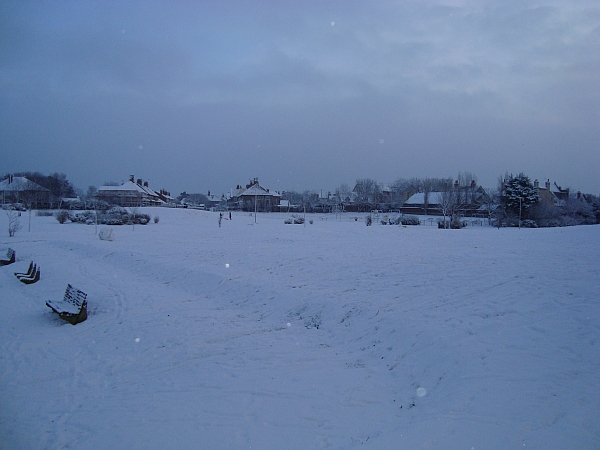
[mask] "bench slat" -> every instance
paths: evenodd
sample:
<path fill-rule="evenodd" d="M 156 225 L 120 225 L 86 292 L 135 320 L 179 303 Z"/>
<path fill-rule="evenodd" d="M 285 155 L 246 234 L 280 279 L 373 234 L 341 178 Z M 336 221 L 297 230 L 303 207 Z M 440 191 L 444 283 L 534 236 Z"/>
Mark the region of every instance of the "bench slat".
<path fill-rule="evenodd" d="M 60 315 L 64 314 L 68 314 L 73 315 L 79 314 L 81 307 L 73 304 L 73 303 L 61 300 L 57 301 L 50 301 L 52 300 L 46 302 L 46 305 L 50 307 L 53 311 Z"/>
<path fill-rule="evenodd" d="M 46 302 L 46 305 L 63 318 L 74 324 L 85 319 L 87 316 L 87 294 L 79 290 L 68 284 L 63 300 L 54 301 L 50 300 Z M 76 318 L 72 316 L 82 316 Z M 69 319 L 70 317 L 73 321 Z"/>

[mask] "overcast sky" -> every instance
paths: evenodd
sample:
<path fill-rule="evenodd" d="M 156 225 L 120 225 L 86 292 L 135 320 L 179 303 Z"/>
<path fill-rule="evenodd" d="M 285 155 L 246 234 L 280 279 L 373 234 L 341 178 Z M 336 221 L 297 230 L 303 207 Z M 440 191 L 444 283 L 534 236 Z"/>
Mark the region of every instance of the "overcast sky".
<path fill-rule="evenodd" d="M 130 173 L 176 195 L 182 191 L 222 193 L 257 176 L 263 186 L 276 190 L 333 190 L 343 182 L 353 186 L 356 178 L 372 178 L 383 184 L 410 177 L 456 177 L 459 172 L 472 172 L 484 187 L 495 187 L 499 175 L 509 171 L 590 193 L 600 194 L 600 2 L 567 0 L 535 2 L 525 0 L 369 1 L 201 1 L 159 2 L 83 1 L 33 2 L 4 0 L 0 6 L 0 172 L 31 171 L 64 173 L 79 188 L 127 180 Z"/>

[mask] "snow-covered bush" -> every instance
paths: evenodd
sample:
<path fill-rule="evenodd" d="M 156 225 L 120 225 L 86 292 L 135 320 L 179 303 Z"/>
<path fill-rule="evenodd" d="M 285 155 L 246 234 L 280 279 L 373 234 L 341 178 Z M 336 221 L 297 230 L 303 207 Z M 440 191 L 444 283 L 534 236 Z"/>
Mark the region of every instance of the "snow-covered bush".
<path fill-rule="evenodd" d="M 68 211 L 64 210 L 61 210 L 57 212 L 56 211 L 55 216 L 56 220 L 61 224 L 68 222 L 66 221 L 70 219 L 70 215 Z"/>
<path fill-rule="evenodd" d="M 156 225 L 159 221 L 159 216 L 157 215 L 155 216 L 154 216 L 153 220 Z"/>
<path fill-rule="evenodd" d="M 112 228 L 104 228 L 102 229 L 101 229 L 98 235 L 100 239 L 100 240 L 113 241 L 114 239 L 114 233 Z"/>
<path fill-rule="evenodd" d="M 451 221 L 450 226 L 450 228 L 455 229 L 459 229 L 463 228 L 467 226 L 467 221 L 463 220 L 457 216 L 454 216 Z"/>
<path fill-rule="evenodd" d="M 293 214 L 291 219 L 288 219 L 284 220 L 284 223 L 287 224 L 304 224 L 304 218 L 298 215 L 294 214 Z"/>
<path fill-rule="evenodd" d="M 365 222 L 366 226 L 371 226 L 372 224 L 372 219 L 370 215 L 365 217 Z"/>
<path fill-rule="evenodd" d="M 403 225 L 420 225 L 420 221 L 418 217 L 419 216 L 411 215 L 403 215 L 400 219 L 400 223 Z"/>
<path fill-rule="evenodd" d="M 441 229 L 449 229 L 450 227 L 450 221 L 448 220 L 441 219 L 437 219 L 438 228 Z"/>
<path fill-rule="evenodd" d="M 129 224 L 129 225 L 136 224 L 144 225 L 149 223 L 151 219 L 148 214 L 132 213 L 128 213 L 124 208 L 118 207 L 114 207 L 105 212 L 101 211 L 94 212 L 89 210 L 70 216 L 71 222 L 86 224 L 94 224 L 96 221 L 96 213 L 97 215 L 97 224 L 112 225 L 110 226 Z M 159 222 L 156 215 L 155 219 L 155 223 Z"/>
<path fill-rule="evenodd" d="M 70 219 L 72 222 L 79 223 L 87 224 L 88 223 L 94 223 L 95 219 L 94 220 L 94 215 L 95 214 L 90 211 L 85 211 L 71 216 Z"/>
<path fill-rule="evenodd" d="M 522 221 L 521 226 L 523 228 L 536 228 L 538 227 L 537 223 L 533 220 L 528 219 Z"/>

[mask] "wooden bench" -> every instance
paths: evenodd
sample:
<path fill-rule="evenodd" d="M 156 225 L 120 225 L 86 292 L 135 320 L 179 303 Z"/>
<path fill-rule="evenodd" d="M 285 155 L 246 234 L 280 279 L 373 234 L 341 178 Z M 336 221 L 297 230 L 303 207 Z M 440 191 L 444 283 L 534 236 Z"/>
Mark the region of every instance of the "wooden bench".
<path fill-rule="evenodd" d="M 15 275 L 22 283 L 27 284 L 32 284 L 40 280 L 40 270 L 38 266 L 31 261 L 28 272 L 24 274 L 15 273 Z"/>
<path fill-rule="evenodd" d="M 84 321 L 87 319 L 87 294 L 79 290 L 68 284 L 63 300 L 59 301 L 47 301 L 46 305 L 52 309 L 56 313 L 64 320 L 74 325 Z"/>
<path fill-rule="evenodd" d="M 15 252 L 12 248 L 8 248 L 7 254 L 7 258 L 6 260 L 2 259 L 0 259 L 0 266 L 8 265 L 14 263 L 15 261 Z"/>
<path fill-rule="evenodd" d="M 27 272 L 23 273 L 15 272 L 14 274 L 17 278 L 22 277 L 28 277 L 32 275 L 35 267 L 35 264 L 31 261 L 28 268 Z"/>

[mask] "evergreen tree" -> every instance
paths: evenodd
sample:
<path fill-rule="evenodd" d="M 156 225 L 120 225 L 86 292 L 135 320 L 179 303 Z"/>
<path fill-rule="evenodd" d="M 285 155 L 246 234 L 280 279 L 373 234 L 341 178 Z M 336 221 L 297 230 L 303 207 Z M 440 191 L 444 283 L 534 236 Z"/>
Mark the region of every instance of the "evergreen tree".
<path fill-rule="evenodd" d="M 511 175 L 504 180 L 502 190 L 501 198 L 507 212 L 517 216 L 521 215 L 522 218 L 527 218 L 529 209 L 540 201 L 540 198 L 537 190 L 533 185 L 528 177 L 522 173 L 515 176 Z"/>

